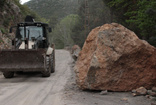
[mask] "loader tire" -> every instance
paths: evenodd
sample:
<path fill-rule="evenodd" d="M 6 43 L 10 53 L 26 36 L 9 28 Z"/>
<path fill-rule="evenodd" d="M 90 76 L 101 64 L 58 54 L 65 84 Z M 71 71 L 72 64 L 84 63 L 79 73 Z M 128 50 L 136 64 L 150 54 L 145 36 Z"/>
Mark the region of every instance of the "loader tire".
<path fill-rule="evenodd" d="M 51 73 L 54 73 L 55 71 L 55 50 L 52 54 L 51 59 Z"/>
<path fill-rule="evenodd" d="M 42 76 L 45 77 L 50 77 L 51 73 L 51 66 L 50 61 L 50 57 L 46 56 L 46 69 L 45 67 L 46 70 L 42 72 Z"/>
<path fill-rule="evenodd" d="M 8 72 L 3 72 L 4 77 L 7 78 L 13 78 L 14 76 L 14 72 L 12 72 L 6 71 Z"/>

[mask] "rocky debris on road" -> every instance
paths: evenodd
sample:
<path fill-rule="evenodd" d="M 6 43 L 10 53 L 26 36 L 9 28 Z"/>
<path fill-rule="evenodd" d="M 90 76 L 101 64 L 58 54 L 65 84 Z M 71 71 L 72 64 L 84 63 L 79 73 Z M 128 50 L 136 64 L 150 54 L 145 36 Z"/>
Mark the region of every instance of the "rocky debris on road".
<path fill-rule="evenodd" d="M 143 87 L 139 87 L 141 88 L 133 89 L 132 91 L 132 95 L 135 96 L 146 95 L 147 93 L 147 89 Z"/>
<path fill-rule="evenodd" d="M 132 93 L 136 93 L 136 90 L 134 89 L 133 88 Z"/>
<path fill-rule="evenodd" d="M 136 90 L 136 94 L 139 95 L 146 95 L 147 93 L 147 89 L 143 87 L 138 88 Z"/>
<path fill-rule="evenodd" d="M 64 104 L 69 105 L 95 105 L 93 104 L 102 105 L 149 105 L 153 102 L 154 104 L 154 101 L 144 97 L 133 97 L 130 92 L 114 92 L 108 91 L 107 94 L 102 95 L 103 93 L 104 92 L 105 94 L 105 91 L 102 91 L 88 90 L 84 91 L 78 88 L 78 85 L 76 85 L 75 79 L 75 74 L 73 69 L 74 69 L 73 65 L 74 65 L 73 61 L 70 61 L 73 63 L 69 63 L 69 64 L 71 68 L 71 76 L 66 84 L 64 91 L 63 98 Z M 100 94 L 101 92 L 102 94 Z"/>
<path fill-rule="evenodd" d="M 72 58 L 76 61 L 81 50 L 81 49 L 78 45 L 74 45 L 72 48 L 71 52 L 72 56 Z"/>
<path fill-rule="evenodd" d="M 150 91 L 149 89 L 148 94 L 151 95 L 149 96 L 156 97 L 156 92 Z"/>
<path fill-rule="evenodd" d="M 75 66 L 76 78 L 77 83 L 80 88 L 84 90 L 86 89 L 93 90 L 99 90 L 122 91 L 130 91 L 137 88 L 142 86 L 146 88 L 151 90 L 152 86 L 156 86 L 156 81 L 155 83 L 156 77 L 156 48 L 152 46 L 145 41 L 138 38 L 134 32 L 133 32 L 121 25 L 116 23 L 111 23 L 113 24 L 106 24 L 100 27 L 98 27 L 92 30 L 88 36 L 83 47 L 81 52 L 80 53 L 77 61 Z"/>
<path fill-rule="evenodd" d="M 132 90 L 132 95 L 135 96 L 144 96 L 150 99 L 152 99 L 156 98 L 156 94 L 155 90 L 154 91 L 152 90 L 147 90 L 146 88 L 142 87 L 135 89 Z M 155 89 L 156 88 L 154 87 L 151 89 Z"/>
<path fill-rule="evenodd" d="M 128 98 L 122 98 L 121 101 L 128 101 Z"/>
<path fill-rule="evenodd" d="M 106 89 L 105 91 L 101 91 L 100 94 L 101 95 L 107 95 L 108 93 L 108 91 Z"/>
<path fill-rule="evenodd" d="M 156 87 L 154 87 L 153 86 L 152 91 L 156 92 Z"/>

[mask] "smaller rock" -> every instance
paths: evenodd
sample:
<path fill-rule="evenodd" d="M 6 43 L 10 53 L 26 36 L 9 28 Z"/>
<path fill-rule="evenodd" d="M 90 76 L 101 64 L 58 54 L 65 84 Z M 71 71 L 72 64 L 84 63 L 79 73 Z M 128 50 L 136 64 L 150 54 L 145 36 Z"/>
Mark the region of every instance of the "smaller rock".
<path fill-rule="evenodd" d="M 156 105 L 156 103 L 151 103 L 151 105 Z"/>
<path fill-rule="evenodd" d="M 152 90 L 154 92 L 156 92 L 156 87 L 153 87 Z"/>
<path fill-rule="evenodd" d="M 146 95 L 147 93 L 147 89 L 143 87 L 138 88 L 136 90 L 136 94 L 139 95 Z"/>
<path fill-rule="evenodd" d="M 150 98 L 150 95 L 147 95 L 144 97 L 149 98 Z"/>
<path fill-rule="evenodd" d="M 137 96 L 137 94 L 136 93 L 132 93 L 133 97 Z"/>
<path fill-rule="evenodd" d="M 134 89 L 133 88 L 132 93 L 136 93 L 136 90 Z"/>
<path fill-rule="evenodd" d="M 128 101 L 128 98 L 122 98 L 121 101 Z"/>
<path fill-rule="evenodd" d="M 155 92 L 151 94 L 151 96 L 156 97 L 156 92 Z"/>
<path fill-rule="evenodd" d="M 101 91 L 100 94 L 101 95 L 107 95 L 108 93 L 108 91 L 106 89 L 105 91 Z"/>
<path fill-rule="evenodd" d="M 150 94 L 152 91 L 153 90 L 147 90 L 147 94 Z"/>
<path fill-rule="evenodd" d="M 149 90 L 148 89 L 147 94 L 151 96 L 156 97 L 156 92 L 151 91 L 153 90 Z"/>
<path fill-rule="evenodd" d="M 150 97 L 148 98 L 152 100 L 156 98 L 152 96 L 150 96 Z"/>

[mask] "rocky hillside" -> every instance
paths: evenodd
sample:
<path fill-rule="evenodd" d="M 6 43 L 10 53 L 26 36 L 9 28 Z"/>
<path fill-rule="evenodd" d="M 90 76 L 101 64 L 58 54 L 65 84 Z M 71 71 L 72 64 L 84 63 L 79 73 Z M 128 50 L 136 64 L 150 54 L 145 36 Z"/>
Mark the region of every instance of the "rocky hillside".
<path fill-rule="evenodd" d="M 0 49 L 3 48 L 9 48 L 9 45 L 11 44 L 7 44 L 11 41 L 10 38 L 9 39 L 8 35 L 5 35 L 8 33 L 9 27 L 14 25 L 18 22 L 22 20 L 22 16 L 20 8 L 16 5 L 14 1 L 10 0 L 3 0 L 0 5 L 1 6 L 0 13 Z"/>
<path fill-rule="evenodd" d="M 8 32 L 8 28 L 13 25 L 14 25 L 18 22 L 22 20 L 22 15 L 21 10 L 14 1 L 10 0 L 5 0 L 5 1 L 3 0 L 2 4 L 1 5 L 2 10 L 1 8 L 0 11 L 0 29 L 2 33 L 6 33 Z"/>
<path fill-rule="evenodd" d="M 13 36 L 9 35 L 8 36 L 9 28 L 12 26 L 14 26 L 19 22 L 23 21 L 25 16 L 27 15 L 31 15 L 35 17 L 39 17 L 36 14 L 28 9 L 27 6 L 21 5 L 19 2 L 19 0 L 1 0 L 0 5 L 1 9 L 0 7 L 0 49 L 5 48 L 9 48 L 9 45 L 11 44 L 7 44 L 11 42 L 11 37 Z"/>

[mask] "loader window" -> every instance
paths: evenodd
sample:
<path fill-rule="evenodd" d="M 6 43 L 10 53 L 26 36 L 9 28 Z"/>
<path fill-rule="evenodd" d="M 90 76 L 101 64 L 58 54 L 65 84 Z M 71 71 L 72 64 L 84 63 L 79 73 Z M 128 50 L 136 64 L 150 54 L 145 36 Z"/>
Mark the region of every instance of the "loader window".
<path fill-rule="evenodd" d="M 29 39 L 30 41 L 32 36 L 33 37 L 36 39 L 40 37 L 43 37 L 43 28 L 42 27 L 32 26 L 26 26 L 26 38 L 28 38 L 28 33 L 29 35 Z M 17 35 L 17 38 L 19 38 L 23 40 L 24 40 L 24 27 L 19 27 L 19 30 L 17 31 L 19 31 Z"/>

